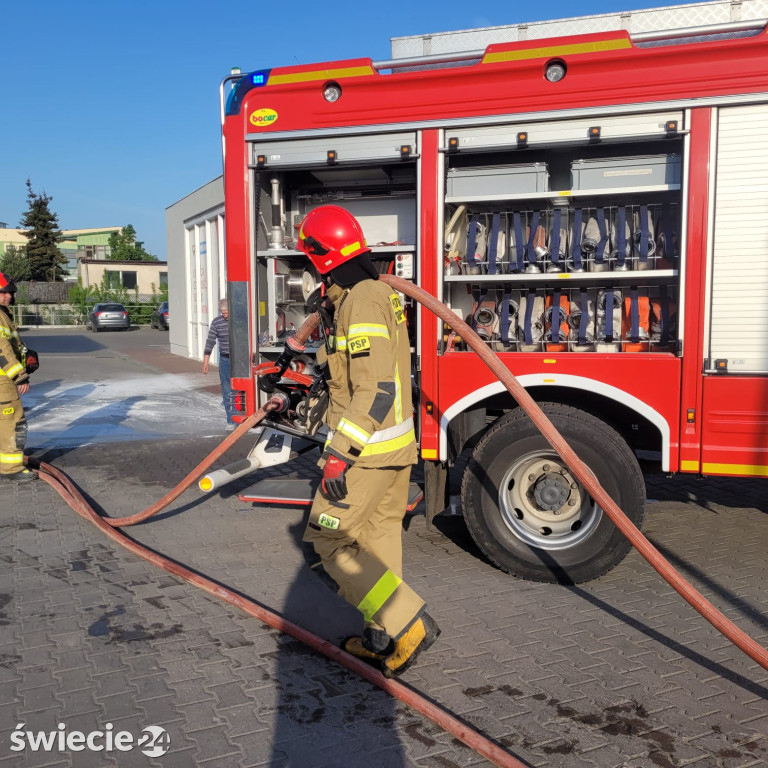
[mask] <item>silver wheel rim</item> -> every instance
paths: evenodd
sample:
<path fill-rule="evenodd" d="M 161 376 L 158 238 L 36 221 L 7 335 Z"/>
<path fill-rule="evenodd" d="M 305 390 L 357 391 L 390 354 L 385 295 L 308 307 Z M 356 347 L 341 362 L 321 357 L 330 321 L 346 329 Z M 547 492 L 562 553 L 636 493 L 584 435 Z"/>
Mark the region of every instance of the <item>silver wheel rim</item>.
<path fill-rule="evenodd" d="M 512 464 L 503 476 L 499 485 L 499 510 L 504 523 L 516 537 L 530 546 L 546 550 L 565 550 L 579 545 L 592 535 L 602 519 L 602 510 L 589 496 L 581 485 L 575 479 L 557 454 L 549 450 L 529 453 Z"/>

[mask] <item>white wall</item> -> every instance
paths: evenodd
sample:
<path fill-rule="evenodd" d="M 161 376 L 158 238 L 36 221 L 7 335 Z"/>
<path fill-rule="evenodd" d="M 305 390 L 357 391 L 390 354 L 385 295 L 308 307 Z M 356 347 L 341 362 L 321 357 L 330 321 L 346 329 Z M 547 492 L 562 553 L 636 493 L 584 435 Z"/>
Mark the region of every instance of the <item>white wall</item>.
<path fill-rule="evenodd" d="M 218 300 L 226 296 L 226 284 L 224 242 L 224 202 L 223 179 L 220 176 L 166 209 L 170 326 L 169 336 L 170 351 L 175 354 L 201 360 L 210 321 L 218 314 Z"/>

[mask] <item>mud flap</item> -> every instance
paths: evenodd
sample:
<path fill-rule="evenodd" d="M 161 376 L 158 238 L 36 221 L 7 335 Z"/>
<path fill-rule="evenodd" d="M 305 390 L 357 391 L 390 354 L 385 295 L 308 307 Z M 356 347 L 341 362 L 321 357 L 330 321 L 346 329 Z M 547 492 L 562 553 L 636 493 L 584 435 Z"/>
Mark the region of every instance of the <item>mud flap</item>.
<path fill-rule="evenodd" d="M 426 524 L 427 530 L 431 530 L 431 524 L 434 517 L 441 512 L 449 505 L 448 478 L 448 471 L 446 466 L 440 462 L 426 461 L 424 465 Z"/>

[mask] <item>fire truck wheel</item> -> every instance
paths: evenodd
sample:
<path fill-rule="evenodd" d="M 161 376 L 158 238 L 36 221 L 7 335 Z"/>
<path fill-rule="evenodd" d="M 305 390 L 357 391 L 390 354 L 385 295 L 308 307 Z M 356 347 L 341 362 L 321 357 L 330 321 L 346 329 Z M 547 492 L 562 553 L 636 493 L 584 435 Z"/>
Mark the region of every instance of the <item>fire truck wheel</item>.
<path fill-rule="evenodd" d="M 631 546 L 610 519 L 585 491 L 524 412 L 518 408 L 502 417 L 491 426 L 473 450 L 462 479 L 462 502 L 466 523 L 477 545 L 493 563 L 506 572 L 528 580 L 573 584 L 591 580 L 607 572 L 624 558 Z M 601 484 L 637 527 L 641 526 L 644 510 L 645 491 L 644 480 L 637 460 L 627 444 L 617 432 L 594 416 L 573 407 L 544 402 L 541 407 L 567 442 L 594 473 Z"/>

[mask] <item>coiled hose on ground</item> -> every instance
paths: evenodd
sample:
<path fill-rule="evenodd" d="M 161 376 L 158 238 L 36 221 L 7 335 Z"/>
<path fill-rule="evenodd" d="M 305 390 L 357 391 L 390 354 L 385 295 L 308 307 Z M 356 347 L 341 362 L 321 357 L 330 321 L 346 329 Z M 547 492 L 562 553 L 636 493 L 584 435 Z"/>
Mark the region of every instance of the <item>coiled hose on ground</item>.
<path fill-rule="evenodd" d="M 97 526 L 105 535 L 138 556 L 313 648 L 407 704 L 500 768 L 524 768 L 522 762 L 448 712 L 401 683 L 384 677 L 379 671 L 341 649 L 246 598 L 140 545 L 115 529 L 142 522 L 168 506 L 201 476 L 219 458 L 278 404 L 271 400 L 249 417 L 171 491 L 143 512 L 120 518 L 105 518 L 96 513 L 70 479 L 52 465 L 30 459 L 27 463 L 40 469 L 41 478 L 55 489 L 74 511 Z M 459 333 L 504 385 L 591 496 L 648 562 L 679 594 L 720 632 L 761 666 L 768 671 L 768 652 L 722 614 L 676 571 L 616 505 L 591 472 L 559 434 L 547 417 L 513 375 L 471 328 L 433 296 L 408 281 L 388 274 L 380 278 L 394 289 L 416 300 Z M 304 343 L 319 322 L 319 316 L 316 312 L 301 327 L 295 338 L 298 343 Z"/>

